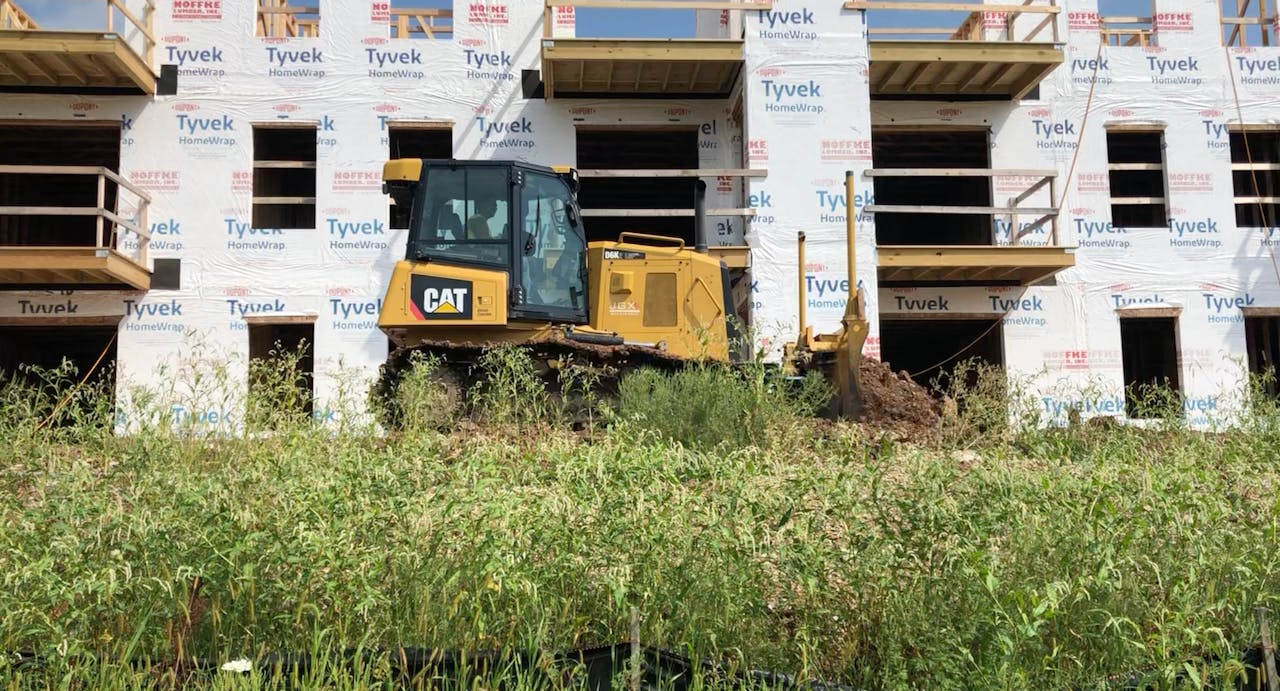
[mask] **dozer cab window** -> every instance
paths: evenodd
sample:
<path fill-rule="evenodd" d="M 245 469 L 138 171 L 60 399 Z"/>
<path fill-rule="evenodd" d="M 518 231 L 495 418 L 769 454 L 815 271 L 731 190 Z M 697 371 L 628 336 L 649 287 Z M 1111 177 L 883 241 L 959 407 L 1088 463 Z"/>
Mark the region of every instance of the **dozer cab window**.
<path fill-rule="evenodd" d="M 518 214 L 522 228 L 517 247 L 521 257 L 521 284 L 524 294 L 524 311 L 560 316 L 576 315 L 585 316 L 587 296 L 585 256 L 585 242 L 570 191 L 564 181 L 554 176 L 527 172 L 523 177 Z"/>
<path fill-rule="evenodd" d="M 508 201 L 510 188 L 508 169 L 502 168 L 453 168 L 443 167 L 429 167 L 425 177 L 419 226 L 410 243 L 410 249 L 414 259 L 432 259 L 508 267 L 510 254 L 509 215 Z"/>

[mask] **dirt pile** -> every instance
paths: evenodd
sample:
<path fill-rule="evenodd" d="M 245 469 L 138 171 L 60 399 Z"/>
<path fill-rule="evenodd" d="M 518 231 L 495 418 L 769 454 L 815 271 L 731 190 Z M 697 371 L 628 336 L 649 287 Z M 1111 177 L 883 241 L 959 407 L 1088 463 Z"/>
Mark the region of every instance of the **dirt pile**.
<path fill-rule="evenodd" d="M 859 421 L 877 429 L 890 432 L 903 439 L 922 440 L 932 435 L 941 419 L 941 407 L 928 391 L 908 377 L 905 372 L 895 373 L 889 365 L 878 360 L 863 358 L 861 366 L 861 380 L 863 392 L 863 409 Z"/>

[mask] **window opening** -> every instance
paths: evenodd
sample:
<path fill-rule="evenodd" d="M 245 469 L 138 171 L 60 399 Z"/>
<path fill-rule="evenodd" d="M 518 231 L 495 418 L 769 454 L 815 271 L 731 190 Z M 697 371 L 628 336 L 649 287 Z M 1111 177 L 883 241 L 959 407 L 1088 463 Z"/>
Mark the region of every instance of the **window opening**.
<path fill-rule="evenodd" d="M 1124 228 L 1157 228 L 1168 227 L 1163 148 L 1163 133 L 1158 131 L 1108 131 L 1107 143 L 1112 222 L 1114 226 Z"/>
<path fill-rule="evenodd" d="M 1247 148 L 1245 132 L 1238 130 L 1229 133 L 1231 154 L 1236 225 L 1243 228 L 1276 228 L 1277 220 L 1280 209 L 1280 130 L 1256 130 L 1250 126 L 1247 131 Z"/>
<path fill-rule="evenodd" d="M 254 149 L 253 196 L 253 228 L 284 229 L 315 228 L 317 148 L 315 125 L 307 126 L 255 126 L 253 131 Z"/>
<path fill-rule="evenodd" d="M 1260 378 L 1263 390 L 1268 395 L 1274 398 L 1280 398 L 1280 382 L 1276 381 L 1280 373 L 1276 371 L 1280 364 L 1280 316 L 1245 317 L 1246 341 L 1250 374 Z"/>
<path fill-rule="evenodd" d="M 1174 412 L 1181 404 L 1176 326 L 1177 320 L 1172 317 L 1122 317 L 1120 321 L 1122 358 L 1125 393 L 1125 409 L 1128 416 L 1135 419 L 1162 417 Z"/>
<path fill-rule="evenodd" d="M 265 410 L 273 410 L 309 416 L 313 414 L 314 398 L 314 323 L 250 323 L 248 327 L 250 367 L 249 374 L 249 390 L 251 404 Z"/>

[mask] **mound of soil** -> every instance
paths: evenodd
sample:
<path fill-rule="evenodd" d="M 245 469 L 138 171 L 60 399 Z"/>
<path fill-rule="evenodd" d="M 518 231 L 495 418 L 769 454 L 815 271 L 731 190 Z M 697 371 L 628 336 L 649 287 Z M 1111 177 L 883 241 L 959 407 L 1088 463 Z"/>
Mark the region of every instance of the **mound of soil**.
<path fill-rule="evenodd" d="M 926 389 L 915 382 L 905 372 L 895 373 L 889 365 L 878 360 L 863 358 L 860 369 L 863 394 L 863 408 L 860 418 L 861 422 L 873 428 L 890 432 L 902 439 L 923 440 L 933 434 L 941 420 L 941 407 L 938 401 L 931 396 Z"/>

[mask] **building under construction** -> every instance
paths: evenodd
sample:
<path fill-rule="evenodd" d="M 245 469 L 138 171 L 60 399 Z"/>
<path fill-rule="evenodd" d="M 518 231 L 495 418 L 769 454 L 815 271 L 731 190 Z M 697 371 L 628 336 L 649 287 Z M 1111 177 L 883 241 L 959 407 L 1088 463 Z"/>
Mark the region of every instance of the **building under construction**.
<path fill-rule="evenodd" d="M 381 165 L 392 157 L 511 159 L 578 167 L 589 240 L 637 229 L 694 239 L 694 184 L 705 181 L 712 242 L 733 273 L 736 310 L 771 354 L 798 333 L 798 301 L 819 331 L 837 327 L 848 295 L 845 214 L 857 214 L 857 281 L 866 294 L 871 334 L 864 351 L 925 383 L 970 357 L 1004 367 L 1046 417 L 1141 414 L 1133 399 L 1148 383 L 1165 382 L 1181 393 L 1186 417 L 1196 426 L 1231 420 L 1248 373 L 1268 371 L 1280 356 L 1280 262 L 1274 255 L 1280 188 L 1280 26 L 1270 0 L 1157 0 L 1148 5 L 1071 0 L 980 3 L 868 0 L 454 0 L 451 7 L 409 7 L 384 0 L 102 0 L 100 28 L 89 32 L 40 26 L 13 0 L 0 0 L 0 369 L 13 374 L 19 363 L 105 365 L 121 398 L 135 387 L 179 390 L 170 373 L 186 358 L 218 355 L 247 387 L 247 360 L 271 357 L 271 344 L 304 342 L 314 412 L 327 418 L 386 359 L 388 343 L 376 319 L 391 267 L 403 255 L 408 214 L 381 192 Z M 696 14 L 697 39 L 637 39 L 582 35 L 575 11 L 642 12 L 684 7 Z M 234 425 L 236 391 L 187 391 L 170 406 L 175 421 Z M 799 282 L 796 237 L 807 235 L 807 259 Z M 855 195 L 845 194 L 845 171 L 854 171 Z"/>

